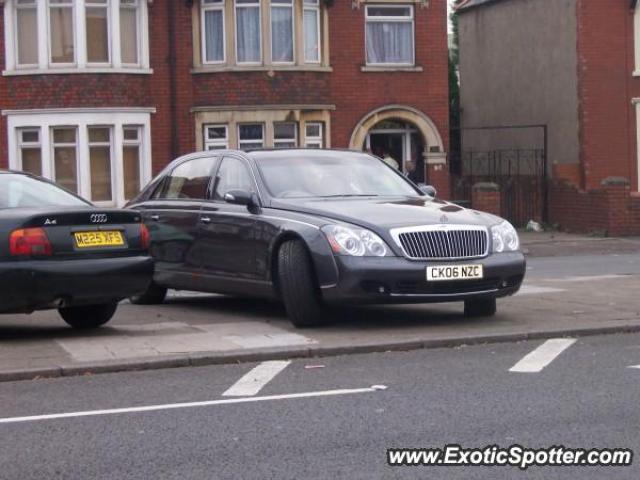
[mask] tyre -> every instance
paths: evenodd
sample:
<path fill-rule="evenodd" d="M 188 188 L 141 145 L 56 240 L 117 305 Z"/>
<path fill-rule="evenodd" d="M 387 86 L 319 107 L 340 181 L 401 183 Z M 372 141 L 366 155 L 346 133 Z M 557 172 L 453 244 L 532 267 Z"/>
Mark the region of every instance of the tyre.
<path fill-rule="evenodd" d="M 156 284 L 152 282 L 148 289 L 143 294 L 131 297 L 129 299 L 132 304 L 139 305 L 154 305 L 161 304 L 165 300 L 167 293 L 167 289 Z"/>
<path fill-rule="evenodd" d="M 78 329 L 92 329 L 97 328 L 107 323 L 114 315 L 118 306 L 117 302 L 106 304 L 74 307 L 60 308 L 59 313 L 65 322 L 72 327 Z"/>
<path fill-rule="evenodd" d="M 310 256 L 304 244 L 299 239 L 283 242 L 278 253 L 278 278 L 281 295 L 289 318 L 295 327 L 302 328 L 307 328 L 321 325 L 325 319 L 326 309 L 320 297 L 320 293 L 316 283 L 315 275 Z"/>
<path fill-rule="evenodd" d="M 471 300 L 465 301 L 464 314 L 468 317 L 489 317 L 495 315 L 497 310 L 497 303 L 495 298 L 493 299 Z"/>

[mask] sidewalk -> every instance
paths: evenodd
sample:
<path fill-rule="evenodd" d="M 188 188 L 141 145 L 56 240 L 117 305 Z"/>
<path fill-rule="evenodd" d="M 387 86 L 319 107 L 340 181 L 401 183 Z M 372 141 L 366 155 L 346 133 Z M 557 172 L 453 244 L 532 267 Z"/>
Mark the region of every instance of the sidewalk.
<path fill-rule="evenodd" d="M 527 256 L 534 258 L 539 257 L 551 257 L 585 255 L 596 255 L 640 253 L 640 237 L 615 238 L 599 237 L 571 234 L 560 232 L 520 232 L 520 236 L 523 250 Z"/>

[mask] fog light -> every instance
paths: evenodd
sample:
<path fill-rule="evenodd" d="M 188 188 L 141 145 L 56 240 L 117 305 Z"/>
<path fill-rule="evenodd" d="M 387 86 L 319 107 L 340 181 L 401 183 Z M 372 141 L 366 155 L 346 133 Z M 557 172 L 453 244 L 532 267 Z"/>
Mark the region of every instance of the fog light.
<path fill-rule="evenodd" d="M 504 280 L 501 284 L 501 288 L 507 288 L 509 285 L 508 281 Z"/>

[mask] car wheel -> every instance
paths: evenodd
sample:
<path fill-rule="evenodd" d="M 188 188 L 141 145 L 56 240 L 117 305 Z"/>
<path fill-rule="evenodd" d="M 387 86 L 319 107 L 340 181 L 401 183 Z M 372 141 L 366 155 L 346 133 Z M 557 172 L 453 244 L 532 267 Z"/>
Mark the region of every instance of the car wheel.
<path fill-rule="evenodd" d="M 322 324 L 326 313 L 326 309 L 320 297 L 320 293 L 315 283 L 315 273 L 312 267 L 311 259 L 304 244 L 296 239 L 282 243 L 278 253 L 278 278 L 281 295 L 288 315 L 293 325 L 299 328 L 318 326 Z"/>
<path fill-rule="evenodd" d="M 139 305 L 154 305 L 161 304 L 165 300 L 167 293 L 167 289 L 156 284 L 152 283 L 147 290 L 143 294 L 131 297 L 129 299 L 132 304 Z"/>
<path fill-rule="evenodd" d="M 464 312 L 465 316 L 472 317 L 487 317 L 495 315 L 497 310 L 497 304 L 496 299 L 484 299 L 480 300 L 471 300 L 465 301 L 465 305 Z"/>
<path fill-rule="evenodd" d="M 61 308 L 58 311 L 65 322 L 72 327 L 78 329 L 92 329 L 97 328 L 107 323 L 114 315 L 117 309 L 118 302 L 108 304 L 84 306 Z"/>

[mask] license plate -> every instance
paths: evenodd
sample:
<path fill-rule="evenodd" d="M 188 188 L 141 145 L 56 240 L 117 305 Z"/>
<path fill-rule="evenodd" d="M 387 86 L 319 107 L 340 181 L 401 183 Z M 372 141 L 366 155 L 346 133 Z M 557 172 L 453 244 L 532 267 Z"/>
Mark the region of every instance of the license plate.
<path fill-rule="evenodd" d="M 445 266 L 429 266 L 426 271 L 428 281 L 444 281 L 461 280 L 482 279 L 484 275 L 483 265 L 449 265 Z"/>
<path fill-rule="evenodd" d="M 74 233 L 74 235 L 77 247 L 82 249 L 87 248 L 115 247 L 124 246 L 124 237 L 120 231 L 96 231 L 94 232 L 80 232 Z"/>

